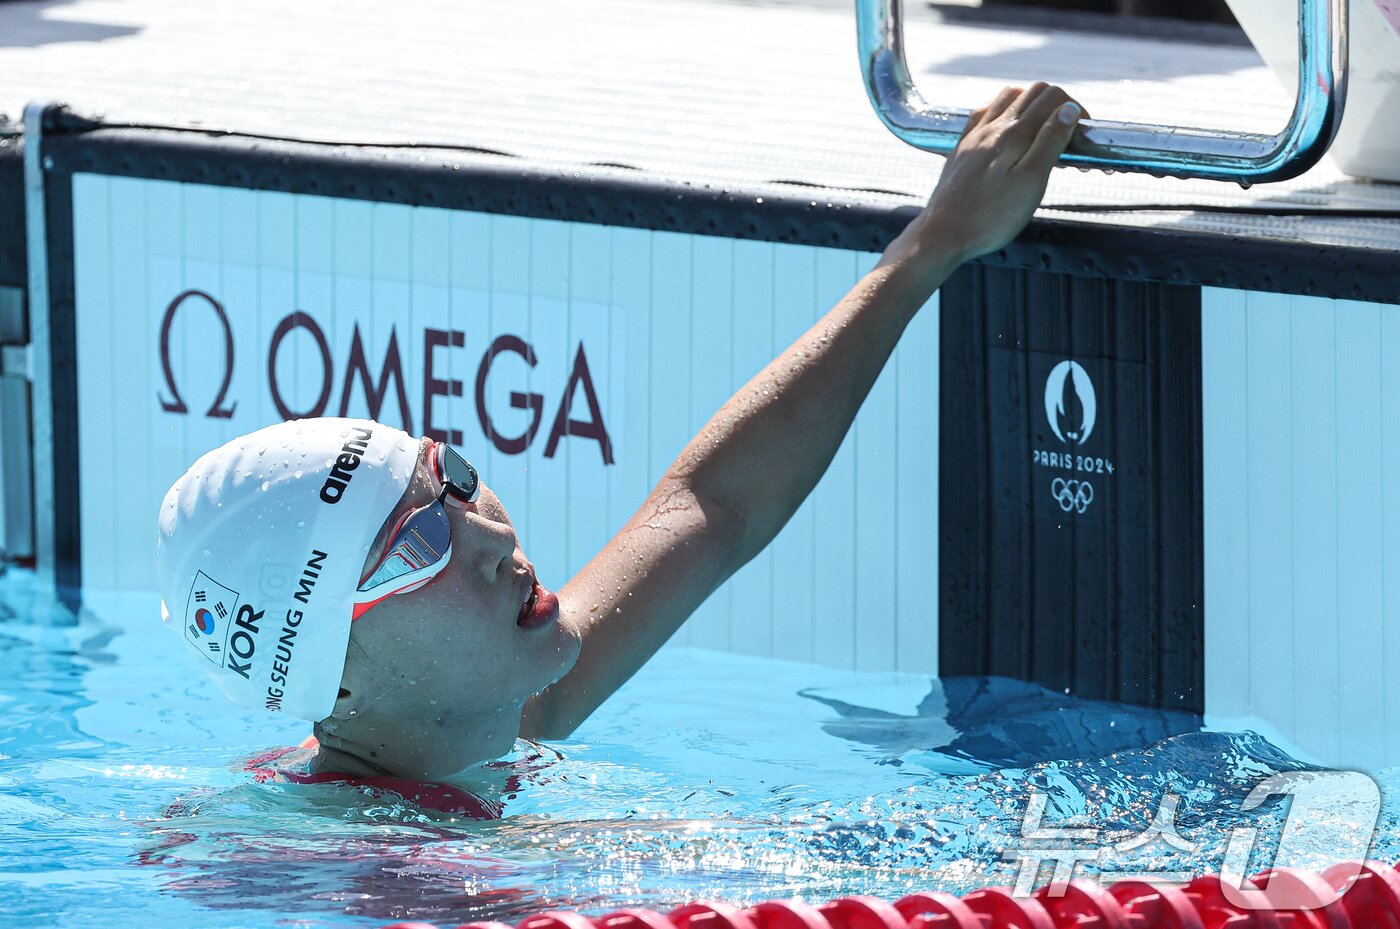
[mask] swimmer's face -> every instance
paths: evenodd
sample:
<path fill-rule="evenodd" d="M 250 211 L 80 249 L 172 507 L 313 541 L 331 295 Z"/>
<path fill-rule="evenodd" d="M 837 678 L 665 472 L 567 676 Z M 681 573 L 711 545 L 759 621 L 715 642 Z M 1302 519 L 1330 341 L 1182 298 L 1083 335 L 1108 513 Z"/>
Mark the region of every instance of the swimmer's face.
<path fill-rule="evenodd" d="M 483 481 L 477 501 L 464 507 L 446 505 L 453 537 L 450 563 L 423 588 L 385 599 L 354 622 L 342 686 L 352 692 L 348 702 L 356 709 L 356 719 L 343 718 L 350 736 L 375 764 L 408 776 L 442 776 L 508 751 L 519 730 L 520 710 L 525 700 L 562 676 L 577 661 L 580 635 L 556 614 L 540 627 L 528 628 L 517 624 L 524 587 L 533 572 L 503 505 Z M 431 440 L 423 439 L 413 481 L 383 525 L 367 557 L 362 577 L 382 556 L 394 524 L 408 511 L 432 502 L 442 489 L 427 462 Z"/>

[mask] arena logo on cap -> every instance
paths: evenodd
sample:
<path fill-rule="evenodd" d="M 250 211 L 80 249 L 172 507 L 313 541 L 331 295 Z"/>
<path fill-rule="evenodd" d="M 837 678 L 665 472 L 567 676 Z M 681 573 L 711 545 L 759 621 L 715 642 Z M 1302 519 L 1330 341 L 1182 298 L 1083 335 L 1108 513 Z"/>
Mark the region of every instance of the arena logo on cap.
<path fill-rule="evenodd" d="M 223 667 L 232 620 L 238 610 L 240 594 L 214 580 L 200 570 L 196 575 L 187 603 L 184 636 L 204 658 L 219 667 Z"/>
<path fill-rule="evenodd" d="M 323 484 L 319 494 L 320 499 L 327 504 L 338 504 L 349 484 L 353 479 L 353 473 L 360 465 L 362 457 L 367 454 L 368 445 L 373 435 L 373 428 L 354 427 L 352 431 L 356 434 L 344 444 L 329 475 Z"/>

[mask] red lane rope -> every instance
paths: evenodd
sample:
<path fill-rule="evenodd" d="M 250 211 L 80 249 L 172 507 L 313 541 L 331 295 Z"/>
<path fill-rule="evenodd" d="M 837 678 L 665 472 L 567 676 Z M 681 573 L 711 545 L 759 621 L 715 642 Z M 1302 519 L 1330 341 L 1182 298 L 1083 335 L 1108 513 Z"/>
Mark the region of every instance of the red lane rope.
<path fill-rule="evenodd" d="M 1400 929 L 1400 870 L 1379 861 L 1337 863 L 1321 875 L 1282 867 L 1255 875 L 1242 890 L 1214 875 L 1200 876 L 1181 888 L 1132 880 L 1106 886 L 1080 881 L 1048 885 L 1027 896 L 1015 896 L 1009 888 L 985 888 L 960 897 L 940 892 L 914 893 L 891 903 L 872 897 L 851 895 L 816 906 L 796 900 L 772 900 L 746 908 L 720 902 L 696 902 L 665 913 L 632 907 L 592 918 L 572 911 L 547 911 L 524 918 L 514 929 Z M 461 924 L 454 929 L 513 929 L 499 921 Z M 399 922 L 380 929 L 440 929 L 424 922 Z"/>

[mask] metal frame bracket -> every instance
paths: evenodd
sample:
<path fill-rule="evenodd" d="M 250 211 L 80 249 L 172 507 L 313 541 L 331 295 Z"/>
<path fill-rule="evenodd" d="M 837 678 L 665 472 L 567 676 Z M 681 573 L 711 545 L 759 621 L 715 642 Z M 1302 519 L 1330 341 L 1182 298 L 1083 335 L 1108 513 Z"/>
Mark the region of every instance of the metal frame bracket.
<path fill-rule="evenodd" d="M 1299 32 L 1299 75 L 1297 100 L 1287 125 L 1275 135 L 1100 120 L 1083 120 L 1061 162 L 1068 165 L 1169 176 L 1235 181 L 1243 186 L 1285 180 L 1300 175 L 1316 164 L 1331 144 L 1341 121 L 1346 96 L 1349 0 L 1298 0 Z M 898 138 L 922 150 L 946 154 L 956 149 L 970 111 L 930 105 L 915 86 L 908 70 L 903 41 L 902 0 L 855 0 L 859 53 L 866 89 L 877 115 Z"/>

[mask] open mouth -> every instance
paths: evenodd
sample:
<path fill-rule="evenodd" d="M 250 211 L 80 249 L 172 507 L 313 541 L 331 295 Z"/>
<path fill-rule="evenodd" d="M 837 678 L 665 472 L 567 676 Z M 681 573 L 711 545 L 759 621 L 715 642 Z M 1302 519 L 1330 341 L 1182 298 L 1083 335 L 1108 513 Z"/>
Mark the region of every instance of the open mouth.
<path fill-rule="evenodd" d="M 530 593 L 522 605 L 517 617 L 517 625 L 523 625 L 533 614 L 538 601 L 541 589 L 537 581 L 532 580 Z"/>
<path fill-rule="evenodd" d="M 560 606 L 557 595 L 541 585 L 536 578 L 532 577 L 530 589 L 517 616 L 517 624 L 520 628 L 530 630 L 542 628 L 552 623 L 559 612 Z"/>

